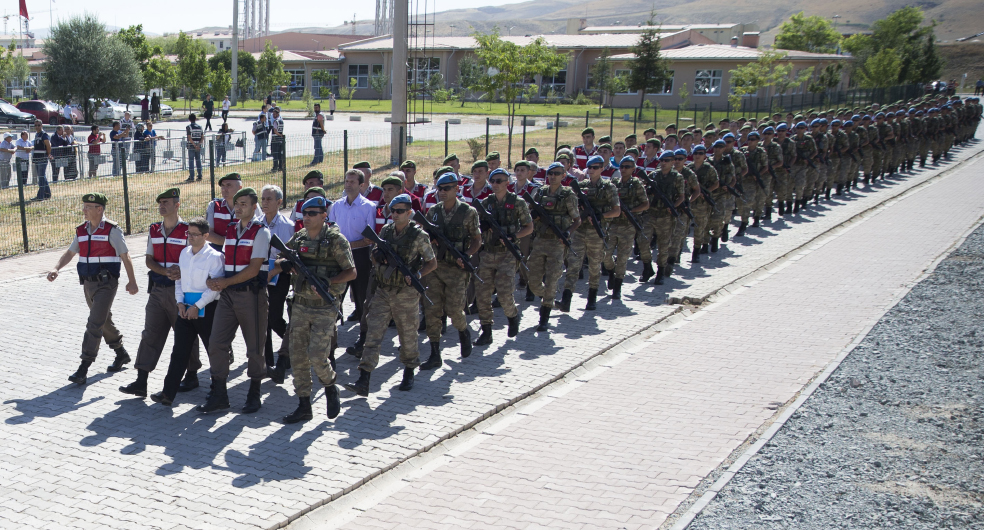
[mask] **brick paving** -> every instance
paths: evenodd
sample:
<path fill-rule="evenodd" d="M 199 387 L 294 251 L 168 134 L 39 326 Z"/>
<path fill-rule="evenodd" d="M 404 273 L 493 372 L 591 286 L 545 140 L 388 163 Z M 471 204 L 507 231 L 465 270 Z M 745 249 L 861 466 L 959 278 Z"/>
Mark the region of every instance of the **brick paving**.
<path fill-rule="evenodd" d="M 320 416 L 304 425 L 284 426 L 278 421 L 296 405 L 291 389 L 263 382 L 264 406 L 258 414 L 198 415 L 192 407 L 204 399 L 205 387 L 180 396 L 172 410 L 116 391 L 135 377 L 133 369 L 115 375 L 102 372 L 112 357 L 104 348 L 86 387 L 78 388 L 65 379 L 76 367 L 85 314 L 81 289 L 70 272 L 51 285 L 37 275 L 57 259 L 56 252 L 0 261 L 0 280 L 6 301 L 0 309 L 10 370 L 0 374 L 0 430 L 6 443 L 0 449 L 0 528 L 266 528 L 279 526 L 344 493 L 541 388 L 579 364 L 633 336 L 648 337 L 653 324 L 680 309 L 663 303 L 666 297 L 701 299 L 765 266 L 847 220 L 932 177 L 936 171 L 924 171 L 799 220 L 794 230 L 779 222 L 724 250 L 698 267 L 686 267 L 663 288 L 626 284 L 623 304 L 600 299 L 597 313 L 583 315 L 584 299 L 576 295 L 572 312 L 553 319 L 554 332 L 535 335 L 536 306 L 524 303 L 520 340 L 505 340 L 503 317 L 497 318 L 495 343 L 459 361 L 456 334 L 448 333 L 446 368 L 420 377 L 412 393 L 396 392 L 401 366 L 386 348 L 368 400 L 343 391 L 343 414 L 333 422 Z M 521 421 L 373 509 L 353 527 L 392 524 L 413 513 L 415 526 L 534 526 L 609 526 L 643 520 L 649 525 L 675 508 L 696 484 L 772 413 L 762 403 L 787 400 L 819 369 L 884 294 L 905 284 L 927 255 L 941 252 L 950 231 L 966 229 L 980 214 L 981 194 L 969 176 L 977 161 L 883 211 L 741 295 L 646 348 L 659 355 L 636 355 Z M 913 212 L 897 215 L 902 206 L 925 209 L 927 222 L 914 235 L 902 232 L 858 258 L 856 237 L 891 215 L 911 225 Z M 146 296 L 120 294 L 113 311 L 131 354 L 137 350 Z M 242 363 L 230 376 L 233 411 L 245 398 L 247 384 Z M 755 310 L 783 320 L 781 328 L 762 329 L 745 324 Z M 776 333 L 800 341 L 793 354 L 775 359 Z M 801 332 L 783 322 L 809 306 L 810 329 Z M 340 359 L 341 380 L 356 378 L 356 361 Z M 347 324 L 340 335 L 343 347 L 354 341 L 356 330 Z M 152 391 L 159 390 L 164 374 L 161 366 L 149 377 Z M 882 274 L 882 278 L 857 288 L 858 274 Z M 854 313 L 833 302 L 871 303 Z M 783 278 L 789 284 L 772 291 L 763 287 Z M 836 261 L 814 257 L 837 248 Z M 237 363 L 243 362 L 243 344 L 236 343 Z M 644 434 L 628 437 L 627 424 Z M 468 492 L 469 502 L 463 504 L 458 492 Z M 455 477 L 473 473 L 470 483 Z M 138 257 L 138 275 L 146 272 Z"/>

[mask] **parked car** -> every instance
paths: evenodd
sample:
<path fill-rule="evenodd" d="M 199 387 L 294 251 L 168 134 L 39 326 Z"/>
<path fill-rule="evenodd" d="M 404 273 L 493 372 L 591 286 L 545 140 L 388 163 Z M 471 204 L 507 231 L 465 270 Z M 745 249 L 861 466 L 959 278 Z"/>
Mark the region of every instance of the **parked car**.
<path fill-rule="evenodd" d="M 43 122 L 52 125 L 57 125 L 65 121 L 61 114 L 61 110 L 59 106 L 52 102 L 40 100 L 29 100 L 17 103 L 16 107 L 23 112 L 31 114 Z"/>
<path fill-rule="evenodd" d="M 126 107 L 122 106 L 111 100 L 105 100 L 97 101 L 93 99 L 90 99 L 90 104 L 94 106 L 94 119 L 97 121 L 110 121 L 123 119 Z"/>
<path fill-rule="evenodd" d="M 8 124 L 31 124 L 37 119 L 34 115 L 20 110 L 13 105 L 4 102 L 0 104 L 0 122 Z"/>
<path fill-rule="evenodd" d="M 72 115 L 73 125 L 78 124 L 84 123 L 85 120 L 83 110 L 76 104 L 72 104 L 68 106 L 71 110 Z M 64 115 L 64 106 L 61 110 L 62 117 Z"/>

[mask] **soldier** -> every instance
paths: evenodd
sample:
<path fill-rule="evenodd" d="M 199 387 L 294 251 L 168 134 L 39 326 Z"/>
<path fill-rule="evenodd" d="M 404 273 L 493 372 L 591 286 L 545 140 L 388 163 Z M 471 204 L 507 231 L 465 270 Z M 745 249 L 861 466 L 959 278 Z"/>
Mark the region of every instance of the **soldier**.
<path fill-rule="evenodd" d="M 836 195 L 842 195 L 847 175 L 850 141 L 848 134 L 841 127 L 842 123 L 840 119 L 836 119 L 831 122 L 832 134 L 834 138 L 831 148 L 830 160 L 832 164 L 831 171 L 831 179 L 832 183 L 836 188 Z M 848 191 L 851 185 L 848 182 Z"/>
<path fill-rule="evenodd" d="M 606 243 L 597 232 L 592 218 L 581 215 L 587 221 L 581 223 L 577 230 L 572 231 L 572 252 L 568 253 L 566 267 L 565 285 L 560 310 L 568 312 L 570 303 L 577 279 L 575 272 L 579 270 L 583 259 L 588 259 L 589 280 L 586 310 L 595 310 L 598 291 L 600 283 L 601 267 L 605 257 Z M 593 209 L 600 222 L 603 231 L 607 231 L 610 224 L 609 220 L 620 215 L 620 209 L 617 190 L 614 184 L 608 179 L 603 178 L 603 172 L 606 162 L 600 155 L 594 155 L 588 159 L 587 166 L 588 180 L 583 182 L 581 188 L 586 200 L 590 202 Z"/>
<path fill-rule="evenodd" d="M 538 166 L 539 160 L 539 155 L 538 150 L 534 147 L 530 147 L 525 151 L 524 156 L 525 160 L 532 163 L 530 179 L 540 185 L 546 184 L 546 170 Z"/>
<path fill-rule="evenodd" d="M 619 164 L 620 178 L 615 182 L 621 207 L 620 216 L 612 218 L 608 234 L 609 238 L 609 248 L 604 265 L 611 272 L 608 283 L 612 299 L 621 300 L 621 288 L 625 277 L 627 261 L 631 253 L 636 237 L 636 230 L 627 218 L 626 211 L 637 216 L 648 209 L 650 204 L 645 185 L 638 177 L 634 176 L 636 169 L 636 160 L 630 154 L 621 159 Z M 647 240 L 640 248 L 650 246 Z"/>
<path fill-rule="evenodd" d="M 692 153 L 693 161 L 688 167 L 696 176 L 701 189 L 697 191 L 701 194 L 692 200 L 691 209 L 694 215 L 694 242 L 691 263 L 700 263 L 699 254 L 707 254 L 710 238 L 708 230 L 711 216 L 713 209 L 707 199 L 706 193 L 710 195 L 715 193 L 721 185 L 716 171 L 712 165 L 706 162 L 706 147 L 701 144 L 694 146 Z"/>
<path fill-rule="evenodd" d="M 861 159 L 858 155 L 860 143 L 860 137 L 856 130 L 856 122 L 852 120 L 846 120 L 843 125 L 843 130 L 848 134 L 848 149 L 844 158 L 848 166 L 845 178 L 845 185 L 848 191 L 852 186 L 857 189 L 858 173 Z"/>
<path fill-rule="evenodd" d="M 493 308 L 492 302 L 493 290 L 497 293 L 498 300 L 508 321 L 507 337 L 515 337 L 519 331 L 520 316 L 514 300 L 515 280 L 516 270 L 519 264 L 513 254 L 508 250 L 499 233 L 491 227 L 483 227 L 483 247 L 478 273 L 483 282 L 476 287 L 478 310 L 482 331 L 474 345 L 486 345 L 492 343 Z M 505 170 L 495 169 L 489 177 L 493 193 L 480 202 L 513 243 L 518 244 L 520 239 L 533 233 L 533 226 L 527 203 L 508 190 L 509 176 Z"/>
<path fill-rule="evenodd" d="M 595 136 L 594 128 L 588 127 L 583 129 L 581 135 L 583 144 L 574 148 L 573 152 L 577 168 L 583 171 L 586 167 L 588 158 L 597 154 L 598 146 L 594 144 Z"/>
<path fill-rule="evenodd" d="M 302 184 L 304 189 L 304 195 L 306 196 L 308 190 L 317 187 L 323 190 L 324 184 L 324 177 L 322 172 L 318 170 L 311 170 L 306 174 L 302 180 Z M 301 210 L 303 205 L 306 201 L 307 197 L 303 197 L 296 202 L 295 207 L 291 210 L 290 219 L 293 223 L 295 232 L 299 231 L 303 226 L 303 218 Z"/>
<path fill-rule="evenodd" d="M 650 203 L 649 211 L 657 241 L 657 265 L 655 285 L 663 285 L 665 277 L 669 277 L 672 270 L 672 264 L 669 260 L 671 256 L 671 240 L 674 236 L 675 226 L 680 223 L 679 217 L 686 217 L 679 210 L 680 205 L 684 202 L 686 190 L 686 183 L 684 177 L 674 169 L 674 152 L 664 151 L 660 157 L 660 164 L 659 171 L 652 174 L 652 181 L 650 186 L 659 189 L 664 197 L 672 203 L 678 213 L 675 217 L 668 206 L 659 198 Z"/>
<path fill-rule="evenodd" d="M 58 271 L 69 263 L 75 255 L 79 255 L 77 269 L 89 310 L 89 314 L 82 343 L 81 365 L 68 379 L 78 385 L 86 384 L 88 368 L 97 356 L 101 338 L 117 353 L 114 362 L 107 368 L 109 372 L 119 372 L 130 359 L 122 343 L 122 336 L 113 323 L 111 309 L 117 291 L 121 265 L 125 268 L 128 279 L 126 291 L 134 296 L 138 290 L 132 263 L 122 232 L 116 225 L 103 216 L 107 200 L 106 196 L 100 193 L 89 193 L 82 196 L 84 223 L 78 226 L 72 243 L 47 276 L 49 283 L 58 278 Z"/>
<path fill-rule="evenodd" d="M 325 285 L 336 300 L 334 304 L 324 300 L 305 276 L 299 273 L 291 275 L 294 296 L 292 306 L 289 343 L 291 364 L 294 368 L 294 388 L 299 400 L 298 408 L 282 420 L 289 424 L 310 420 L 313 416 L 310 399 L 312 388 L 312 368 L 325 389 L 327 417 L 333 420 L 340 412 L 339 394 L 335 384 L 336 374 L 327 356 L 339 311 L 338 303 L 348 282 L 357 276 L 350 244 L 333 223 L 326 223 L 328 205 L 324 197 L 316 196 L 306 201 L 303 206 L 304 228 L 293 235 L 285 245 L 296 253 L 301 262 Z M 292 263 L 285 258 L 279 257 L 274 270 L 289 272 L 293 269 Z"/>
<path fill-rule="evenodd" d="M 434 272 L 426 276 L 425 286 L 433 303 L 425 308 L 426 330 L 430 343 L 431 352 L 427 361 L 420 366 L 420 370 L 432 370 L 442 365 L 440 346 L 443 316 L 447 315 L 459 333 L 461 357 L 466 359 L 472 352 L 471 334 L 464 312 L 466 291 L 470 276 L 463 261 L 434 241 L 438 264 Z M 469 258 L 479 250 L 482 241 L 477 210 L 458 199 L 459 180 L 452 167 L 444 166 L 437 171 L 437 184 L 439 203 L 428 210 L 426 216 L 462 254 Z"/>
<path fill-rule="evenodd" d="M 266 373 L 263 345 L 268 315 L 266 283 L 268 263 L 270 232 L 251 216 L 259 202 L 255 189 L 246 187 L 233 196 L 234 210 L 238 221 L 227 226 L 225 237 L 225 278 L 212 278 L 207 281 L 208 288 L 221 293 L 215 313 L 208 351 L 212 384 L 212 390 L 205 403 L 197 408 L 201 413 L 229 408 L 226 382 L 229 372 L 231 344 L 237 328 L 241 328 L 247 351 L 248 366 L 247 371 L 250 383 L 247 399 L 242 411 L 246 413 L 257 412 L 261 406 L 260 384 Z"/>
<path fill-rule="evenodd" d="M 548 320 L 554 304 L 557 285 L 564 270 L 567 249 L 564 243 L 550 227 L 550 221 L 561 231 L 569 233 L 577 229 L 581 222 L 577 204 L 577 197 L 570 188 L 561 184 L 567 174 L 562 163 L 554 162 L 547 169 L 548 185 L 540 187 L 532 194 L 533 200 L 540 204 L 550 217 L 549 221 L 538 217 L 535 222 L 534 244 L 528 260 L 529 268 L 529 287 L 534 294 L 541 297 L 540 318 L 537 331 L 544 332 L 548 330 Z"/>
<path fill-rule="evenodd" d="M 871 183 L 874 183 L 882 171 L 883 167 L 884 148 L 883 139 L 880 138 L 877 124 L 874 118 L 870 115 L 865 116 L 869 122 L 867 129 L 869 142 L 873 148 L 872 157 Z"/>
<path fill-rule="evenodd" d="M 804 189 L 801 197 L 798 207 L 805 209 L 808 201 L 814 196 L 812 190 L 807 186 L 808 176 L 811 170 L 816 171 L 812 166 L 816 166 L 813 160 L 816 156 L 818 151 L 816 144 L 812 136 L 806 134 L 807 130 L 807 122 L 801 121 L 795 125 L 795 136 L 792 140 L 794 151 L 791 166 L 791 175 L 796 189 Z"/>
<path fill-rule="evenodd" d="M 807 170 L 807 181 L 805 189 L 807 196 L 813 198 L 814 204 L 818 204 L 820 195 L 824 194 L 827 179 L 828 167 L 825 161 L 829 146 L 827 135 L 821 130 L 821 119 L 815 119 L 810 122 L 810 131 L 809 136 L 813 139 L 817 149 L 817 158 L 815 163 Z"/>
<path fill-rule="evenodd" d="M 121 392 L 141 397 L 147 397 L 147 380 L 149 373 L 156 368 L 170 331 L 174 327 L 178 317 L 178 308 L 175 302 L 175 281 L 180 279 L 179 258 L 181 252 L 188 244 L 188 224 L 179 218 L 180 192 L 179 188 L 171 188 L 158 195 L 156 199 L 163 221 L 150 224 L 145 260 L 149 276 L 148 299 L 145 311 L 145 322 L 136 358 L 137 380 L 129 385 L 120 387 Z M 187 374 L 177 391 L 188 391 L 198 387 L 197 370 L 202 367 L 196 342 L 191 350 L 187 365 Z"/>
<path fill-rule="evenodd" d="M 497 151 L 493 151 L 486 154 L 485 160 L 488 164 L 490 172 L 500 168 L 501 166 L 501 160 L 500 155 Z"/>
<path fill-rule="evenodd" d="M 428 186 L 426 184 L 416 181 L 417 166 L 413 160 L 407 160 L 400 164 L 400 170 L 404 173 L 405 179 L 404 183 L 406 192 L 407 193 L 421 200 L 423 199 L 428 190 Z"/>
<path fill-rule="evenodd" d="M 859 153 L 860 159 L 859 168 L 861 176 L 866 187 L 869 185 L 873 163 L 873 152 L 874 148 L 871 141 L 870 132 L 870 117 L 855 115 L 852 119 L 854 126 L 854 130 L 858 137 L 858 148 L 856 152 Z M 857 188 L 857 183 L 854 187 Z"/>
<path fill-rule="evenodd" d="M 508 190 L 518 196 L 522 196 L 526 192 L 532 194 L 541 185 L 532 179 L 534 164 L 526 160 L 520 160 L 514 166 L 514 172 L 515 180 L 508 184 Z M 526 268 L 520 268 L 520 287 L 526 287 L 525 301 L 532 301 L 536 298 L 528 286 L 528 273 Z M 530 234 L 520 238 L 518 243 L 522 255 L 527 258 L 530 254 L 532 238 Z"/>
<path fill-rule="evenodd" d="M 778 216 L 792 215 L 792 182 L 784 164 L 783 147 L 780 143 L 773 141 L 777 133 L 772 126 L 766 126 L 761 133 L 764 141 L 762 146 L 766 152 L 769 166 L 774 174 L 773 183 L 777 200 Z M 785 139 L 785 129 L 781 136 Z M 771 206 L 771 196 L 767 200 Z"/>
<path fill-rule="evenodd" d="M 753 227 L 759 227 L 760 220 L 766 209 L 766 203 L 771 201 L 771 177 L 768 173 L 768 156 L 764 148 L 759 145 L 760 135 L 757 131 L 750 131 L 747 136 L 748 144 L 743 149 L 743 154 L 750 169 L 747 175 L 751 177 L 743 180 L 743 185 L 746 196 L 752 199 L 750 203 L 746 201 L 746 209 L 741 211 L 742 223 L 734 236 L 744 235 L 747 225 L 748 214 L 750 210 L 753 217 Z M 758 173 L 758 179 L 755 178 L 755 173 Z"/>
<path fill-rule="evenodd" d="M 673 168 L 684 177 L 685 189 L 683 205 L 692 212 L 691 204 L 693 200 L 700 196 L 700 187 L 699 180 L 694 172 L 687 167 L 688 151 L 681 147 L 673 151 L 674 159 Z M 676 218 L 669 246 L 668 271 L 667 278 L 672 272 L 673 266 L 680 263 L 683 246 L 686 242 L 686 237 L 693 219 L 683 212 Z"/>
<path fill-rule="evenodd" d="M 737 180 L 735 167 L 730 158 L 724 154 L 727 143 L 723 140 L 716 140 L 712 143 L 713 155 L 711 164 L 718 175 L 720 186 L 712 195 L 717 207 L 712 213 L 709 220 L 710 252 L 717 252 L 719 247 L 719 241 L 728 241 L 728 227 L 735 203 L 734 195 L 732 191 Z"/>

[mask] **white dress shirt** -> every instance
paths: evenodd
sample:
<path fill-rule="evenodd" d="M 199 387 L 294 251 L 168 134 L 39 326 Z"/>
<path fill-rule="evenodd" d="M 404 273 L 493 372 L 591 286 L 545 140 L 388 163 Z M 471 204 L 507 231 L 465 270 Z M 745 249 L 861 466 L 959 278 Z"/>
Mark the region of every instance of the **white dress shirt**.
<path fill-rule="evenodd" d="M 329 214 L 329 221 L 334 222 L 338 227 L 343 236 L 350 242 L 358 241 L 364 239 L 362 232 L 365 228 L 375 226 L 376 206 L 359 193 L 350 205 L 347 196 L 344 196 L 333 204 Z"/>
<path fill-rule="evenodd" d="M 225 278 L 225 261 L 224 254 L 214 249 L 206 243 L 198 253 L 194 253 L 190 245 L 183 249 L 179 256 L 179 266 L 181 274 L 181 278 L 175 282 L 175 297 L 178 304 L 184 304 L 184 292 L 197 293 L 203 293 L 201 299 L 195 304 L 200 310 L 218 298 L 220 293 L 207 288 L 206 281 L 211 278 Z"/>

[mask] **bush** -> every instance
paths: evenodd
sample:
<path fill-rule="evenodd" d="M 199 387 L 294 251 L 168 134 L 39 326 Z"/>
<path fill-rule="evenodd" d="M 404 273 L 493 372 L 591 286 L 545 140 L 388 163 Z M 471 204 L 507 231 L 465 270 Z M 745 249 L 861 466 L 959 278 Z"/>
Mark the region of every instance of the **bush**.
<path fill-rule="evenodd" d="M 591 99 L 582 92 L 579 92 L 575 98 L 573 102 L 577 105 L 588 105 L 595 103 Z"/>
<path fill-rule="evenodd" d="M 432 97 L 433 102 L 438 103 L 446 103 L 450 99 L 452 91 L 448 89 L 438 89 L 433 92 Z"/>
<path fill-rule="evenodd" d="M 469 148 L 470 153 L 474 162 L 478 160 L 481 155 L 484 148 L 484 144 L 477 139 L 473 138 L 466 140 Z"/>
<path fill-rule="evenodd" d="M 651 109 L 653 108 L 653 104 L 651 100 L 647 99 L 646 98 L 643 102 L 643 108 L 646 109 Z"/>

